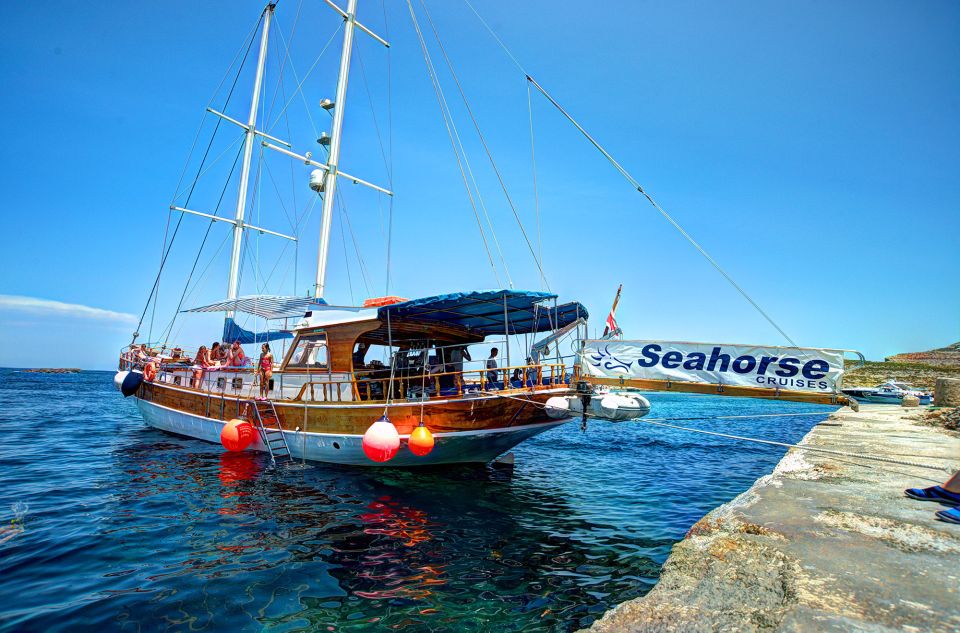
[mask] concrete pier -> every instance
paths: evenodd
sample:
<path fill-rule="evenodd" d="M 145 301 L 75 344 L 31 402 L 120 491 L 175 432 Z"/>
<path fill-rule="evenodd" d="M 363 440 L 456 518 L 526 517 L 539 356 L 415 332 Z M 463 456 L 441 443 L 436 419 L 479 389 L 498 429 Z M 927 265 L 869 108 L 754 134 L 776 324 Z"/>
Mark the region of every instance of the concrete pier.
<path fill-rule="evenodd" d="M 916 421 L 921 411 L 886 405 L 865 405 L 858 414 L 843 408 L 815 427 L 801 443 L 851 453 L 863 453 L 944 467 L 941 471 L 861 460 L 791 449 L 772 474 L 759 480 L 747 492 L 701 519 L 673 549 L 656 587 L 644 597 L 617 606 L 590 627 L 594 633 L 638 631 L 960 631 L 960 526 L 936 520 L 934 512 L 949 506 L 907 499 L 902 490 L 940 483 L 960 467 L 960 436 Z"/>

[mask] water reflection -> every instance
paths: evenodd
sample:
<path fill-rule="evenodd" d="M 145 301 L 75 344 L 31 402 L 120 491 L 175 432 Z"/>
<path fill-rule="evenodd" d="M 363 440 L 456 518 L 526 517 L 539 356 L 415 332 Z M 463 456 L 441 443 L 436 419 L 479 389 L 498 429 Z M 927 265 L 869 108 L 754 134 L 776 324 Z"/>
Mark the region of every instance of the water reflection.
<path fill-rule="evenodd" d="M 239 626 L 285 625 L 335 627 L 336 631 L 369 625 L 488 630 L 492 626 L 513 630 L 574 625 L 613 590 L 636 594 L 645 586 L 634 582 L 638 577 L 655 578 L 659 566 L 652 558 L 632 556 L 625 567 L 621 551 L 587 546 L 569 535 L 603 529 L 579 520 L 560 490 L 540 482 L 517 480 L 510 469 L 466 466 L 452 469 L 413 471 L 374 471 L 319 465 L 306 469 L 271 468 L 266 457 L 252 453 L 218 454 L 197 443 L 157 434 L 116 452 L 116 465 L 127 477 L 115 498 L 117 511 L 103 527 L 104 533 L 127 528 L 134 519 L 148 535 L 174 517 L 159 509 L 178 506 L 188 529 L 176 539 L 145 540 L 141 545 L 167 561 L 163 569 L 145 576 L 145 587 L 163 597 L 124 615 L 124 623 L 147 623 L 166 616 L 171 608 L 181 615 L 175 622 L 214 622 L 218 609 L 231 611 L 227 619 Z M 134 518 L 120 510 L 133 504 L 145 510 Z M 239 602 L 248 605 L 239 611 L 230 608 Z"/>
<path fill-rule="evenodd" d="M 133 630 L 369 630 L 374 623 L 378 628 L 441 631 L 573 630 L 585 626 L 615 603 L 647 592 L 671 546 L 703 513 L 736 495 L 775 464 L 782 450 L 733 447 L 728 443 L 634 425 L 592 424 L 587 434 L 563 426 L 519 446 L 515 470 L 465 467 L 430 471 L 367 470 L 332 467 L 272 468 L 267 457 L 251 453 L 224 454 L 217 446 L 164 434 L 145 427 L 131 403 L 117 398 L 107 373 L 66 377 L 30 376 L 9 380 L 0 369 L 0 429 L 8 440 L 1 446 L 0 509 L 20 501 L 30 509 L 17 536 L 0 545 L 0 627 L 44 631 L 71 622 Z M 767 412 L 781 403 L 655 397 L 659 415 Z M 795 418 L 742 419 L 723 427 L 732 433 L 797 441 L 814 420 Z"/>

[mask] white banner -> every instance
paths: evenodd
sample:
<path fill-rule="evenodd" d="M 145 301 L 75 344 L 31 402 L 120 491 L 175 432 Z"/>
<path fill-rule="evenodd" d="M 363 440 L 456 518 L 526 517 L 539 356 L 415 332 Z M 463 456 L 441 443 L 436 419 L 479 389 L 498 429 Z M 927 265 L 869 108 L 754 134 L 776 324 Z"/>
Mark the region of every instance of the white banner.
<path fill-rule="evenodd" d="M 832 393 L 838 389 L 844 366 L 843 351 L 826 349 L 771 347 L 726 344 L 650 341 L 586 340 L 581 362 L 582 373 L 588 377 L 640 379 L 681 382 L 692 382 L 799 391 Z"/>

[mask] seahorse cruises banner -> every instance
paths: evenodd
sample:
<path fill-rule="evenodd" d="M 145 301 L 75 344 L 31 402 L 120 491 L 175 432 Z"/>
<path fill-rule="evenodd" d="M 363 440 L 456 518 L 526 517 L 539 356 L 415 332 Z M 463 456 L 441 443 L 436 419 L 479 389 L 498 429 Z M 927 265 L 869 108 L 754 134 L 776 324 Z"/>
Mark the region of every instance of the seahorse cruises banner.
<path fill-rule="evenodd" d="M 686 342 L 595 340 L 586 340 L 581 361 L 582 371 L 587 377 L 616 378 L 705 383 L 812 392 L 834 392 L 838 387 L 843 371 L 843 352 L 838 350 L 805 348 L 765 347 L 742 345 Z"/>

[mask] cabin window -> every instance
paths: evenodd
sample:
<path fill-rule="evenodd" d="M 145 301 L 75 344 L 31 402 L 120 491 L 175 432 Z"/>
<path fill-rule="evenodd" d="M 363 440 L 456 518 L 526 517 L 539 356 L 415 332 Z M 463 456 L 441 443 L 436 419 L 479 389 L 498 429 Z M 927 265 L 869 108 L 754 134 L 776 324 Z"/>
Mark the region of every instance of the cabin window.
<path fill-rule="evenodd" d="M 289 366 L 291 368 L 326 368 L 328 357 L 326 335 L 322 333 L 316 334 L 304 335 L 299 338 L 291 356 Z"/>
<path fill-rule="evenodd" d="M 354 371 L 375 370 L 390 366 L 390 348 L 384 345 L 362 342 L 355 344 L 352 356 L 352 360 Z"/>

